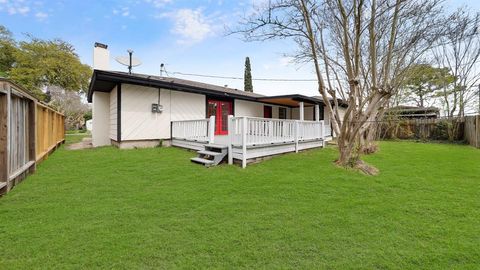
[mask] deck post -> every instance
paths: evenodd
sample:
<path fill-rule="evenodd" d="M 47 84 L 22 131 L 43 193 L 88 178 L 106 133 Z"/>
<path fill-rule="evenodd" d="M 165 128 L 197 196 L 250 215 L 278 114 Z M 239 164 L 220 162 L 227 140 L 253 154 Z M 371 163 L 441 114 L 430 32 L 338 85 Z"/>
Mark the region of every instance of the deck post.
<path fill-rule="evenodd" d="M 232 134 L 234 130 L 233 129 L 233 115 L 228 115 L 228 164 L 231 165 L 233 164 L 233 153 L 232 149 L 233 139 L 234 134 Z"/>
<path fill-rule="evenodd" d="M 322 132 L 321 134 L 323 147 L 327 146 L 326 145 L 325 138 L 326 137 L 325 134 L 325 122 L 323 119 L 321 122 L 321 132 Z"/>
<path fill-rule="evenodd" d="M 299 120 L 303 121 L 304 119 L 304 102 L 299 102 Z"/>
<path fill-rule="evenodd" d="M 295 120 L 294 131 L 295 131 L 294 134 L 295 149 L 295 153 L 298 153 L 298 141 L 299 135 L 298 137 L 299 133 L 299 121 L 297 120 Z"/>
<path fill-rule="evenodd" d="M 208 140 L 210 144 L 214 143 L 215 129 L 215 117 L 213 114 L 211 117 L 210 115 L 208 126 Z"/>
<path fill-rule="evenodd" d="M 242 117 L 242 168 L 245 168 L 247 164 L 246 165 L 247 155 L 247 117 Z"/>

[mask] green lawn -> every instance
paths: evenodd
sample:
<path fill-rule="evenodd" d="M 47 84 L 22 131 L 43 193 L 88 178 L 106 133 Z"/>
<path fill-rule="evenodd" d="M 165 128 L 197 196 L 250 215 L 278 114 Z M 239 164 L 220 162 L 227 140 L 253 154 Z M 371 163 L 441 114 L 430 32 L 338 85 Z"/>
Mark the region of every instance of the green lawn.
<path fill-rule="evenodd" d="M 380 152 L 365 159 L 382 170 L 379 176 L 367 176 L 335 167 L 332 163 L 336 156 L 335 149 L 330 148 L 285 155 L 242 169 L 236 166 L 224 165 L 208 169 L 188 162 L 195 153 L 175 148 L 160 148 L 136 150 L 119 150 L 111 147 L 67 152 L 63 147 L 38 166 L 38 171 L 0 200 L 0 269 L 64 268 L 214 268 L 379 269 L 478 269 L 480 262 L 480 151 L 469 146 L 404 142 L 382 142 Z"/>
<path fill-rule="evenodd" d="M 70 144 L 79 142 L 83 140 L 83 138 L 90 137 L 92 136 L 90 134 L 82 133 L 73 133 L 67 134 L 69 133 L 65 134 L 65 142 L 66 144 Z"/>

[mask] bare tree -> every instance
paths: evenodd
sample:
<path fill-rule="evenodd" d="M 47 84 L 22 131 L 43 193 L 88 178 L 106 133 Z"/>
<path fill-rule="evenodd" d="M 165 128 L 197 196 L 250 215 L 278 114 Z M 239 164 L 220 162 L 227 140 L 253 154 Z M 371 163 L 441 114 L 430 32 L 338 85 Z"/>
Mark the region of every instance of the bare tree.
<path fill-rule="evenodd" d="M 297 45 L 295 56 L 296 60 L 312 63 L 318 82 L 318 90 L 322 97 L 331 120 L 334 132 L 338 135 L 339 158 L 336 163 L 342 166 L 368 168 L 359 159 L 364 147 L 373 142 L 368 132 L 390 98 L 397 90 L 402 74 L 402 70 L 427 50 L 438 35 L 437 31 L 439 8 L 439 0 L 386 0 L 378 2 L 374 0 L 325 0 L 321 1 L 303 0 L 276 0 L 258 7 L 255 12 L 243 20 L 241 29 L 234 32 L 243 34 L 246 40 L 265 40 L 279 38 L 291 38 Z M 342 118 L 338 110 L 338 97 L 349 105 Z M 333 97 L 332 105 L 329 97 Z"/>
<path fill-rule="evenodd" d="M 82 127 L 84 123 L 84 117 L 86 113 L 90 110 L 89 105 L 82 101 L 82 97 L 78 93 L 71 91 L 67 91 L 59 87 L 55 86 L 49 86 L 47 89 L 50 99 L 49 105 L 50 105 L 65 115 L 65 128 L 68 130 L 78 129 Z"/>
<path fill-rule="evenodd" d="M 480 73 L 478 69 L 478 64 L 480 64 L 480 13 L 471 14 L 464 9 L 459 9 L 448 17 L 448 24 L 445 24 L 445 34 L 439 39 L 438 44 L 432 51 L 436 64 L 442 67 L 447 67 L 455 78 L 452 87 L 445 86 L 440 92 L 448 117 L 461 117 L 465 115 L 465 110 L 470 106 L 472 106 L 476 98 L 477 87 L 480 82 Z"/>

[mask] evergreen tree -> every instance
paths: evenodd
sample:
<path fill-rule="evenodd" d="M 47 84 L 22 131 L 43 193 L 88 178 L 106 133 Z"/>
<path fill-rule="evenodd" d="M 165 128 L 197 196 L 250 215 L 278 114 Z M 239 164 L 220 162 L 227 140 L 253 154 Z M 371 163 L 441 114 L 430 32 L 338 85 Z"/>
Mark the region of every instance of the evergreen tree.
<path fill-rule="evenodd" d="M 246 57 L 245 63 L 244 80 L 244 91 L 253 92 L 253 88 L 251 70 L 250 61 L 249 57 Z"/>

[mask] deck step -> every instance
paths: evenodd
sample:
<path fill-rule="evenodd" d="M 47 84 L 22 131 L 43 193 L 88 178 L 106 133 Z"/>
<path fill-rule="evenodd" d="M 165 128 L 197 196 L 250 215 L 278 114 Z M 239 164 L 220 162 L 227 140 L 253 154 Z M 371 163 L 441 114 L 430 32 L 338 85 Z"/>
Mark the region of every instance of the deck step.
<path fill-rule="evenodd" d="M 191 161 L 196 163 L 200 163 L 206 165 L 206 166 L 213 165 L 214 163 L 214 161 L 198 157 L 194 157 L 196 158 L 191 158 Z"/>
<path fill-rule="evenodd" d="M 216 152 L 205 150 L 200 150 L 202 151 L 198 151 L 197 153 L 202 155 L 217 156 L 224 155 L 224 153 L 220 152 Z"/>
<path fill-rule="evenodd" d="M 205 147 L 206 148 L 224 149 L 227 149 L 228 148 L 227 145 L 213 144 L 206 144 Z"/>

